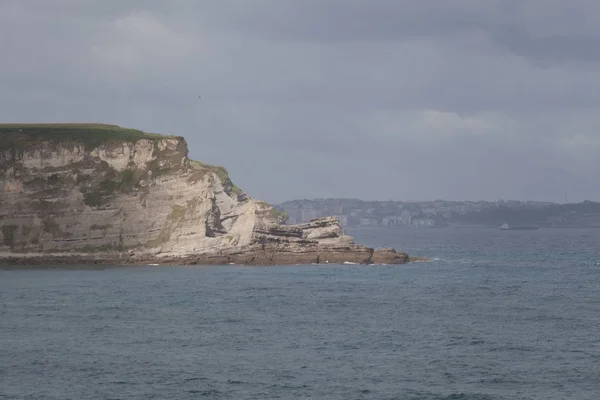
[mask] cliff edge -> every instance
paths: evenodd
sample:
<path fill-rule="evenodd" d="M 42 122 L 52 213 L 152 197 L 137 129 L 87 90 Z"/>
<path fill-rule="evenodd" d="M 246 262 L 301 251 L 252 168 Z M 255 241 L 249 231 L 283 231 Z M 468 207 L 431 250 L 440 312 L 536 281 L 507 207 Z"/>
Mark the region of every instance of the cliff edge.
<path fill-rule="evenodd" d="M 157 135 L 111 125 L 95 124 L 0 124 L 0 264 L 66 263 L 248 264 L 253 265 L 270 265 L 347 262 L 364 264 L 375 263 L 398 264 L 410 261 L 407 254 L 390 249 L 376 250 L 355 244 L 352 238 L 345 235 L 337 219 L 330 217 L 317 219 L 305 224 L 289 226 L 284 224 L 285 216 L 266 203 L 251 198 L 232 183 L 225 168 L 189 160 L 186 140 L 182 137 Z"/>

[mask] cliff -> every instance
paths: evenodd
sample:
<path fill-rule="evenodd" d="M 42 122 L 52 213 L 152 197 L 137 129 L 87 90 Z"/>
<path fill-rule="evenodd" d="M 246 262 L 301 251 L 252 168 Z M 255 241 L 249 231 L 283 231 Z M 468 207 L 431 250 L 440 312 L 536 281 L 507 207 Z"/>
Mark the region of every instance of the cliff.
<path fill-rule="evenodd" d="M 249 197 L 232 183 L 225 168 L 189 160 L 187 142 L 182 137 L 156 135 L 110 125 L 90 124 L 32 125 L 0 125 L 0 262 L 13 264 L 102 262 L 107 263 L 248 264 L 258 265 L 322 263 L 405 263 L 409 257 L 392 249 L 376 250 L 355 244 L 352 238 L 345 236 L 336 218 L 324 218 L 293 226 L 281 225 L 285 217 L 268 204 Z"/>

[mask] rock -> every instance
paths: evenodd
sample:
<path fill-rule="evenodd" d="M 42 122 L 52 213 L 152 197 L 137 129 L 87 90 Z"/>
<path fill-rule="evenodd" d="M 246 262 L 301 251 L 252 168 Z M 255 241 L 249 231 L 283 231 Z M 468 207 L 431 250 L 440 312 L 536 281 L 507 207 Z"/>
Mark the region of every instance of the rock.
<path fill-rule="evenodd" d="M 396 250 L 392 248 L 386 248 L 382 249 L 377 249 L 375 250 L 371 259 L 371 263 L 378 264 L 402 264 L 406 263 L 409 259 L 408 254 L 401 252 L 396 252 Z"/>
<path fill-rule="evenodd" d="M 115 136 L 122 128 L 100 125 L 85 129 L 86 133 L 77 134 L 75 125 L 64 128 L 68 135 L 57 128 L 44 135 L 44 124 L 17 134 L 0 124 L 0 263 L 19 265 L 30 264 L 95 263 L 142 264 L 227 264 L 270 265 L 322 263 L 399 264 L 409 261 L 408 255 L 389 249 L 376 250 L 355 244 L 353 238 L 345 235 L 337 219 L 332 217 L 320 218 L 304 224 L 289 226 L 280 224 L 286 217 L 268 204 L 251 198 L 233 184 L 224 168 L 192 161 L 188 157 L 187 143 L 182 137 L 151 136 L 139 131 L 123 130 L 123 137 Z"/>
<path fill-rule="evenodd" d="M 431 259 L 423 257 L 411 257 L 413 256 L 409 257 L 408 262 L 410 263 L 427 262 L 431 262 Z"/>

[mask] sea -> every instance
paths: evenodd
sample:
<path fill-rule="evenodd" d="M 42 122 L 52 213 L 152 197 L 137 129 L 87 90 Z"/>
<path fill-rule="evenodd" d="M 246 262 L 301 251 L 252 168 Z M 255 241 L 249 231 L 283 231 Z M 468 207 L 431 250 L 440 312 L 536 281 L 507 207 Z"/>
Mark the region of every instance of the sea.
<path fill-rule="evenodd" d="M 434 229 L 371 228 L 348 230 L 358 242 L 377 247 L 396 247 L 417 256 L 431 257 L 431 262 L 402 265 L 315 265 L 256 267 L 235 266 L 87 266 L 3 267 L 0 271 L 0 399 L 379 399 L 484 400 L 517 399 L 600 399 L 600 229 L 542 229 L 535 231 L 501 231 L 497 229 L 446 228 Z"/>

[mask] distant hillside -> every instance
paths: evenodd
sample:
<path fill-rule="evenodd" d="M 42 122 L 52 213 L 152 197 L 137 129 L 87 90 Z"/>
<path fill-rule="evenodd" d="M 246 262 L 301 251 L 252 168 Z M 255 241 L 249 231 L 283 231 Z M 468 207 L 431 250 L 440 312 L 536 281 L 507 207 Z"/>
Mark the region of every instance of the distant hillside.
<path fill-rule="evenodd" d="M 417 202 L 385 201 L 364 201 L 356 199 L 328 199 L 300 200 L 288 201 L 276 207 L 289 215 L 289 223 L 302 222 L 325 215 L 336 215 L 344 226 L 425 226 L 430 227 L 453 226 L 497 227 L 505 223 L 512 225 L 531 225 L 541 227 L 600 227 L 600 203 L 589 201 L 573 204 L 564 204 L 530 201 L 502 201 L 494 202 L 476 201 L 447 201 L 441 200 Z"/>
<path fill-rule="evenodd" d="M 478 213 L 469 213 L 465 215 L 456 215 L 449 219 L 449 222 L 489 226 L 497 226 L 501 224 L 506 223 L 513 225 L 532 225 L 542 227 L 600 227 L 600 203 L 596 202 L 586 201 L 582 203 L 568 204 L 558 204 L 550 205 L 540 208 L 533 208 L 527 207 L 513 208 L 502 206 L 491 208 L 487 208 Z"/>

